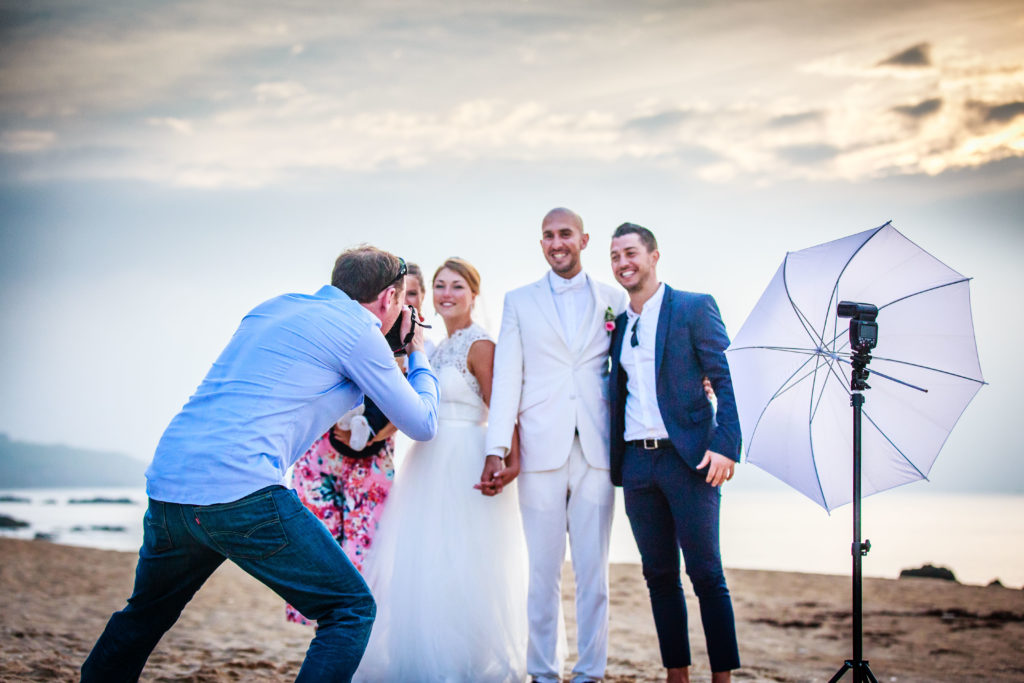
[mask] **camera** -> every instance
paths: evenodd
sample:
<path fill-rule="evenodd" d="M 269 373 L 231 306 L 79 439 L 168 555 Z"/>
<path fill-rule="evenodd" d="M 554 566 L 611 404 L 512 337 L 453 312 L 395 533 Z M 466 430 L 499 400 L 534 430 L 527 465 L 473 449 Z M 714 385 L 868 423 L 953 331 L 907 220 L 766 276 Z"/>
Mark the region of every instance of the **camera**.
<path fill-rule="evenodd" d="M 875 321 L 878 313 L 878 308 L 871 304 L 843 301 L 838 304 L 837 313 L 840 318 L 851 318 L 849 330 L 849 336 L 851 347 L 856 351 L 862 352 L 870 350 L 877 345 L 878 337 L 878 325 Z"/>
<path fill-rule="evenodd" d="M 399 315 L 389 331 L 385 334 L 385 338 L 390 348 L 396 357 L 407 353 L 406 346 L 413 340 L 415 329 L 417 325 L 429 330 L 432 326 L 421 323 L 416 309 L 411 305 L 405 306 L 409 311 L 409 316 L 412 323 L 404 339 L 401 336 L 401 332 L 403 316 Z"/>

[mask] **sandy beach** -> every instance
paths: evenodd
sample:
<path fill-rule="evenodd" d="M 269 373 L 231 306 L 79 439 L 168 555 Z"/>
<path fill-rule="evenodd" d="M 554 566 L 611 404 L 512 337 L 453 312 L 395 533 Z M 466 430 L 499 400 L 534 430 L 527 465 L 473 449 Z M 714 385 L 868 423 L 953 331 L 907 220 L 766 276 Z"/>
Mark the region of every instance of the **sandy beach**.
<path fill-rule="evenodd" d="M 878 680 L 903 683 L 941 681 L 1024 681 L 1024 589 L 968 586 L 931 579 L 867 579 L 864 583 L 864 654 Z M 0 539 L 0 681 L 71 681 L 111 612 L 121 608 L 131 588 L 135 554 L 56 545 L 44 542 Z M 284 622 L 281 600 L 229 562 L 205 585 L 152 655 L 141 679 L 147 681 L 290 681 L 296 675 L 311 634 L 308 628 Z M 728 576 L 736 610 L 743 668 L 734 674 L 737 681 L 826 681 L 850 655 L 850 581 L 848 577 L 761 571 L 730 570 Z M 639 565 L 612 566 L 609 682 L 662 681 L 652 620 Z M 688 589 L 695 681 L 710 680 L 696 605 Z M 564 592 L 572 647 L 571 571 L 566 566 Z"/>

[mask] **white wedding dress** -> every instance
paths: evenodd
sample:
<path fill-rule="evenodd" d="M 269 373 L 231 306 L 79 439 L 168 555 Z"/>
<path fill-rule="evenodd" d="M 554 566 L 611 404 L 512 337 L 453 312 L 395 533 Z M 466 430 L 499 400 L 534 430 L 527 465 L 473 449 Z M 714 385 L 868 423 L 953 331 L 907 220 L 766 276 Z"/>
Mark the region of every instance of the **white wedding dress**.
<path fill-rule="evenodd" d="M 474 488 L 483 468 L 487 409 L 474 376 L 467 370 L 467 354 L 472 343 L 489 336 L 475 323 L 441 342 L 429 358 L 440 383 L 439 426 L 434 440 L 414 444 L 406 456 L 389 496 L 363 572 L 377 602 L 377 615 L 366 652 L 354 680 L 367 683 L 464 682 L 516 683 L 525 679 L 527 560 L 514 483 L 497 496 L 487 498 Z"/>

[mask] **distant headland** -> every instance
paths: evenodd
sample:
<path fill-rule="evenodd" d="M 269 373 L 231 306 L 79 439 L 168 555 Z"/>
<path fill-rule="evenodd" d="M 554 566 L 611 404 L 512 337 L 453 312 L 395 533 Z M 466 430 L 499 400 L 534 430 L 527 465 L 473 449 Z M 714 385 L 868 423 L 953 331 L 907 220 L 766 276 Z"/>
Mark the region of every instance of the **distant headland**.
<path fill-rule="evenodd" d="M 141 487 L 145 484 L 144 475 L 147 464 L 140 460 L 120 453 L 91 450 L 55 444 L 39 444 L 12 440 L 6 434 L 0 433 L 0 489 L 37 488 L 108 487 L 136 486 Z"/>

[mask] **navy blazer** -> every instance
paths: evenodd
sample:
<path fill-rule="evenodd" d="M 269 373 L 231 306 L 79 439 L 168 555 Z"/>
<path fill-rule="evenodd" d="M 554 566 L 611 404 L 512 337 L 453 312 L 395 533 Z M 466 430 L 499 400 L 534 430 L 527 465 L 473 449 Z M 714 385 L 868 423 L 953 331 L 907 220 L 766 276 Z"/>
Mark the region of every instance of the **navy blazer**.
<path fill-rule="evenodd" d="M 738 461 L 740 457 L 741 431 L 725 350 L 730 343 L 717 304 L 711 295 L 677 291 L 666 285 L 656 332 L 655 353 L 656 393 L 659 410 L 674 448 L 691 468 L 695 469 L 709 449 Z M 619 361 L 628 318 L 624 312 L 617 318 L 610 347 L 611 367 L 609 386 L 611 433 L 610 438 L 610 465 L 612 482 L 619 487 L 622 483 L 622 463 L 625 449 L 624 432 L 627 377 Z M 704 391 L 702 381 L 704 376 L 708 377 L 714 389 L 718 403 L 716 415 Z"/>

